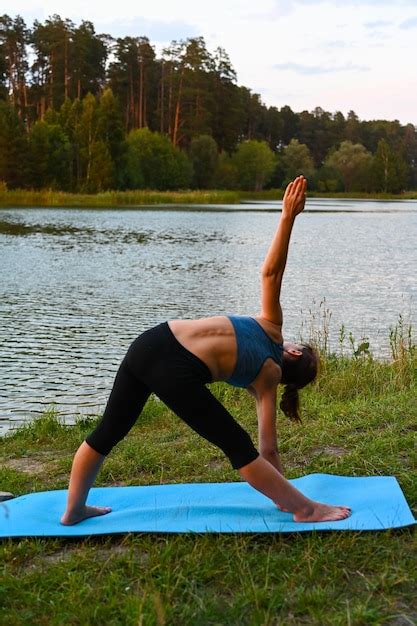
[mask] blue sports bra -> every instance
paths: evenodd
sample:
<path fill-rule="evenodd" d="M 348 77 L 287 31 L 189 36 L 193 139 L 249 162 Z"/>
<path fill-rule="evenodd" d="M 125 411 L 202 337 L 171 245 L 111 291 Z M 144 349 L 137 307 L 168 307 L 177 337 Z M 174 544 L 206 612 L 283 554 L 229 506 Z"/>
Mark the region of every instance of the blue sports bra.
<path fill-rule="evenodd" d="M 270 357 L 281 367 L 283 354 L 283 344 L 277 343 L 273 341 L 262 327 L 254 318 L 247 316 L 228 316 L 232 323 L 235 331 L 237 343 L 237 359 L 235 368 L 232 374 L 225 382 L 237 387 L 248 387 L 259 373 L 266 359 Z"/>

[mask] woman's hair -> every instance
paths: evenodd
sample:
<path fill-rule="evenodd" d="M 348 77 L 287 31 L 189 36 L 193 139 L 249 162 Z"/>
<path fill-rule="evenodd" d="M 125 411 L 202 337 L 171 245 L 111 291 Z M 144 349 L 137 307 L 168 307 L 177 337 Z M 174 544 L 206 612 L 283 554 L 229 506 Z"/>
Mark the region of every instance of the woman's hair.
<path fill-rule="evenodd" d="M 301 422 L 298 390 L 304 387 L 315 379 L 318 370 L 319 360 L 317 352 L 312 347 L 307 344 L 300 344 L 302 348 L 302 356 L 296 359 L 287 359 L 283 362 L 281 383 L 285 385 L 285 388 L 281 398 L 280 407 L 284 414 L 291 419 L 296 421 Z"/>

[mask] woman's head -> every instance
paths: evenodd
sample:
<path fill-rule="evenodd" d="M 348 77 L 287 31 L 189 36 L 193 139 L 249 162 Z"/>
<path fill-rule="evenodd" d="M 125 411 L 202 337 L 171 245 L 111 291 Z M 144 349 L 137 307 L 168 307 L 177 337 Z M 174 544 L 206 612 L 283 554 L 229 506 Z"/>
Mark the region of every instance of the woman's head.
<path fill-rule="evenodd" d="M 298 390 L 304 387 L 315 379 L 318 370 L 319 360 L 318 355 L 312 347 L 306 344 L 296 344 L 289 342 L 284 342 L 284 353 L 282 367 L 282 377 L 281 382 L 285 387 L 280 404 L 280 407 L 286 416 L 297 421 L 301 421 L 299 410 L 299 399 Z"/>

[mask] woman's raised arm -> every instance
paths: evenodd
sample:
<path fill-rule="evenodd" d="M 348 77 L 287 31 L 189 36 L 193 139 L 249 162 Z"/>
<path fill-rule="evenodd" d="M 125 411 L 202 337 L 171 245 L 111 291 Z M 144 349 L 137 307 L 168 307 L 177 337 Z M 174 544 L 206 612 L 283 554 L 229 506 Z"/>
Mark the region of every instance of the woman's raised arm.
<path fill-rule="evenodd" d="M 289 244 L 295 217 L 304 210 L 307 182 L 303 176 L 299 176 L 287 186 L 284 196 L 282 211 L 277 229 L 263 264 L 261 274 L 261 311 L 260 316 L 278 325 L 282 326 L 282 312 L 280 302 L 281 283 L 286 264 Z"/>

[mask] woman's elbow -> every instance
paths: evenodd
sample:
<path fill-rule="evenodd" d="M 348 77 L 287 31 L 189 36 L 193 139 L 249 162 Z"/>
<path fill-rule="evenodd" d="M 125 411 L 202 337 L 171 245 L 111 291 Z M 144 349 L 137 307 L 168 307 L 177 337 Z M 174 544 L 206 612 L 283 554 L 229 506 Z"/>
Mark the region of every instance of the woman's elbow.
<path fill-rule="evenodd" d="M 283 270 L 282 269 L 278 269 L 268 264 L 269 265 L 264 264 L 261 269 L 261 279 L 263 280 L 265 279 L 272 280 L 276 283 L 278 283 L 281 279 L 283 274 Z"/>

